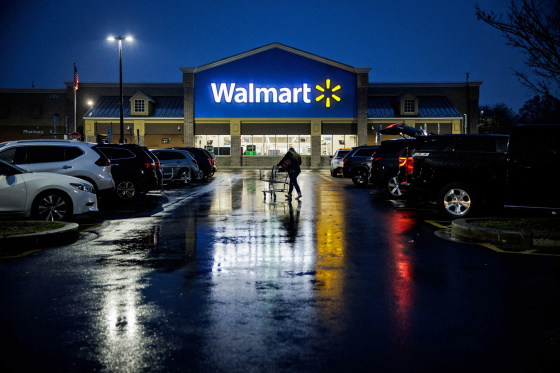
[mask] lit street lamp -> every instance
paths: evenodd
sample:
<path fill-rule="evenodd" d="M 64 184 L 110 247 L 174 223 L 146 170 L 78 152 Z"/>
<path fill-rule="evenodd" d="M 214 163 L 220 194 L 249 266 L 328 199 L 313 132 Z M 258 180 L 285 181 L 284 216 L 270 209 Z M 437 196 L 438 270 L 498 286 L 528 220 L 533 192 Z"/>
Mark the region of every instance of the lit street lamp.
<path fill-rule="evenodd" d="M 120 93 L 120 135 L 119 144 L 124 142 L 124 130 L 123 109 L 123 96 L 122 73 L 122 40 L 132 41 L 133 40 L 131 36 L 125 36 L 127 37 L 119 36 L 116 37 L 110 36 L 106 40 L 113 41 L 118 41 L 119 51 L 119 71 Z"/>

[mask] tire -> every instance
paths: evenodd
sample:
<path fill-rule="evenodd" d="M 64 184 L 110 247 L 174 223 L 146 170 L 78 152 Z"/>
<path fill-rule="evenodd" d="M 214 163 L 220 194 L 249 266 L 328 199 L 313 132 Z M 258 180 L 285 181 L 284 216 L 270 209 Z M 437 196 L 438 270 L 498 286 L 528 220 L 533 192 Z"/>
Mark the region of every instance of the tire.
<path fill-rule="evenodd" d="M 368 178 L 367 171 L 361 168 L 354 171 L 353 170 L 352 176 L 352 180 L 354 184 L 355 185 L 363 188 L 367 186 L 368 182 Z"/>
<path fill-rule="evenodd" d="M 188 185 L 192 183 L 192 171 L 188 168 L 184 168 L 186 169 L 181 169 L 178 173 L 176 179 L 177 182 L 183 185 Z"/>
<path fill-rule="evenodd" d="M 464 218 L 472 215 L 474 210 L 478 209 L 479 200 L 473 188 L 467 184 L 459 183 L 451 183 L 441 189 L 438 196 L 438 205 L 444 214 L 452 218 Z"/>
<path fill-rule="evenodd" d="M 391 198 L 401 198 L 403 197 L 403 193 L 401 189 L 400 188 L 399 182 L 396 174 L 393 174 L 385 180 L 385 190 Z"/>
<path fill-rule="evenodd" d="M 49 221 L 60 221 L 69 219 L 72 215 L 72 211 L 73 211 L 71 199 L 65 193 L 58 191 L 48 191 L 38 195 L 33 204 L 32 215 L 35 219 Z"/>
<path fill-rule="evenodd" d="M 130 180 L 125 179 L 123 180 L 119 180 L 116 184 L 116 190 L 115 188 L 117 198 L 122 201 L 129 201 L 135 199 L 139 195 L 137 186 L 134 182 Z"/>

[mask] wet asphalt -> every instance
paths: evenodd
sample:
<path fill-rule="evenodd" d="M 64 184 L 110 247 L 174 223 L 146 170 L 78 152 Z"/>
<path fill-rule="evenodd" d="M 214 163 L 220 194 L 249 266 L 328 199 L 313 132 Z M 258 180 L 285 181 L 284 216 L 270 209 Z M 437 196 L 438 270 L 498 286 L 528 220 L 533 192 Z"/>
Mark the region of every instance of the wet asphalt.
<path fill-rule="evenodd" d="M 378 192 L 355 188 L 349 180 L 332 179 L 326 171 L 304 171 L 299 177 L 304 199 L 288 203 L 280 193 L 275 201 L 262 196 L 267 184 L 259 179 L 258 171 L 220 171 L 208 182 L 147 195 L 145 199 L 130 205 L 102 203 L 102 215 L 82 222 L 81 238 L 72 245 L 44 250 L 21 258 L 0 261 L 0 323 L 1 337 L 0 367 L 1 371 L 112 372 L 392 372 L 557 372 L 560 367 L 560 257 L 498 253 L 482 246 L 444 240 L 433 234 L 438 228 L 428 222 L 441 218 L 431 210 L 385 200 Z"/>

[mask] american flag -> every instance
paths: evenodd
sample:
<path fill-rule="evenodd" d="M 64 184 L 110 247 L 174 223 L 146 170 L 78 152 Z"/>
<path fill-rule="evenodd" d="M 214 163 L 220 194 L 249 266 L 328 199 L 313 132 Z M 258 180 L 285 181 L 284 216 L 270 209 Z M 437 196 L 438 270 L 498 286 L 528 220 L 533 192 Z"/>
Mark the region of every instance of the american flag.
<path fill-rule="evenodd" d="M 74 64 L 74 91 L 76 91 L 78 90 L 78 86 L 79 82 L 77 70 L 75 62 Z"/>

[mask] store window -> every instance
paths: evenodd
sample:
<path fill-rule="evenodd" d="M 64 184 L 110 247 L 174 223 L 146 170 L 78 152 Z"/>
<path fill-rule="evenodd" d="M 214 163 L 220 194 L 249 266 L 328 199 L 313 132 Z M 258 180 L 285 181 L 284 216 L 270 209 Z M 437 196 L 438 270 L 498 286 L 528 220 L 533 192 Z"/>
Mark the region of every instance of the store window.
<path fill-rule="evenodd" d="M 333 155 L 338 149 L 345 148 L 351 148 L 357 146 L 357 135 L 321 135 L 321 155 Z"/>
<path fill-rule="evenodd" d="M 215 155 L 231 155 L 231 135 L 195 135 L 195 143 L 197 147 L 206 149 L 211 152 Z"/>
<path fill-rule="evenodd" d="M 242 154 L 245 155 L 272 156 L 283 156 L 291 146 L 301 155 L 311 155 L 311 135 L 243 135 L 241 139 Z"/>

